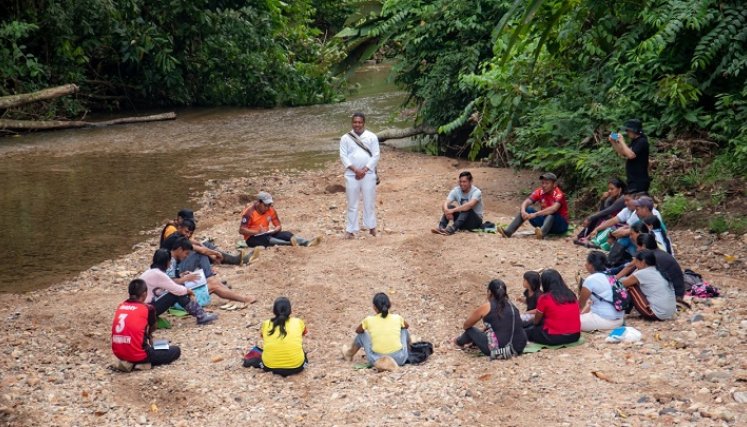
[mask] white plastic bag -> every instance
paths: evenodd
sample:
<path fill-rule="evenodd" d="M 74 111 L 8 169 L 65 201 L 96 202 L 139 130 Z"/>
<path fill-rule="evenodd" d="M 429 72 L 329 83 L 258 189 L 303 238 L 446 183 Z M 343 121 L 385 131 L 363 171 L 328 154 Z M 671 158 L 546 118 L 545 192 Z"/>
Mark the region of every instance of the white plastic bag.
<path fill-rule="evenodd" d="M 642 337 L 642 333 L 638 330 L 632 327 L 623 326 L 612 330 L 606 339 L 606 342 L 610 343 L 629 342 L 636 342 L 641 341 Z"/>

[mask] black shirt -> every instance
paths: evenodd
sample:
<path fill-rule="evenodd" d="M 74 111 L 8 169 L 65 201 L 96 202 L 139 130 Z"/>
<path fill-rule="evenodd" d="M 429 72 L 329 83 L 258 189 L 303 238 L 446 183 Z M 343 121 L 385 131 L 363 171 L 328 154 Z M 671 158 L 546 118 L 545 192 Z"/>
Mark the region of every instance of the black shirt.
<path fill-rule="evenodd" d="M 626 174 L 628 182 L 628 188 L 636 192 L 648 191 L 650 183 L 650 179 L 648 170 L 649 166 L 649 142 L 645 135 L 641 134 L 631 142 L 629 147 L 637 157 L 626 160 Z"/>
<path fill-rule="evenodd" d="M 513 346 L 517 353 L 522 353 L 527 343 L 527 337 L 522 325 L 522 322 L 519 310 L 507 301 L 503 311 L 502 316 L 498 317 L 498 311 L 497 304 L 491 297 L 491 308 L 489 313 L 484 317 L 483 321 L 490 324 L 498 340 L 499 346 L 504 347 L 511 339 Z"/>

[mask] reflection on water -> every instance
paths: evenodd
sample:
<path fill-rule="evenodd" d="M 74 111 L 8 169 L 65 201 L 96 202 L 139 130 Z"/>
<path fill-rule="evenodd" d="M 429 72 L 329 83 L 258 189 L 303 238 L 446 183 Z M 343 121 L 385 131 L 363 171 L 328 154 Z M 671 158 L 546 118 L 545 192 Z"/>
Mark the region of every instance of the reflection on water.
<path fill-rule="evenodd" d="M 103 260 L 127 253 L 142 237 L 139 232 L 153 227 L 174 215 L 179 208 L 189 206 L 189 197 L 203 191 L 207 180 L 252 175 L 264 170 L 314 168 L 335 157 L 337 146 L 335 139 L 348 130 L 350 113 L 359 110 L 367 114 L 369 127 L 374 131 L 391 126 L 392 111 L 398 111 L 404 96 L 385 83 L 389 68 L 379 66 L 366 69 L 358 74 L 362 88 L 348 102 L 310 107 L 257 110 L 229 108 L 182 110 L 177 121 L 42 133 L 16 138 L 0 138 L 0 178 L 3 188 L 0 198 L 0 230 L 4 236 L 5 256 L 0 257 L 0 292 L 16 292 L 48 286 Z"/>

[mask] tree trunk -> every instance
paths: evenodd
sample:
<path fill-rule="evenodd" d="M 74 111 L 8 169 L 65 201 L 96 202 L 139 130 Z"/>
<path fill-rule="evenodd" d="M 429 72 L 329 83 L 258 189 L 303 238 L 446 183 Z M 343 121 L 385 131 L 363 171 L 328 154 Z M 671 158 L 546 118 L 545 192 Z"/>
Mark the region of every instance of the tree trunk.
<path fill-rule="evenodd" d="M 402 129 L 387 129 L 380 132 L 376 134 L 380 142 L 392 139 L 401 139 L 406 138 L 417 135 L 424 134 L 429 135 L 433 135 L 437 134 L 437 129 L 432 127 L 424 126 L 417 126 L 417 127 Z"/>
<path fill-rule="evenodd" d="M 0 119 L 0 129 L 30 130 L 66 129 L 71 128 L 94 127 L 101 127 L 119 124 L 169 120 L 175 119 L 177 115 L 173 112 L 148 116 L 132 117 L 128 117 L 99 122 L 77 121 L 69 121 L 49 120 L 43 121 L 21 120 Z"/>
<path fill-rule="evenodd" d="M 74 84 L 68 84 L 66 85 L 44 89 L 36 92 L 0 97 L 0 109 L 6 109 L 44 100 L 51 99 L 76 93 L 78 90 L 78 86 Z"/>

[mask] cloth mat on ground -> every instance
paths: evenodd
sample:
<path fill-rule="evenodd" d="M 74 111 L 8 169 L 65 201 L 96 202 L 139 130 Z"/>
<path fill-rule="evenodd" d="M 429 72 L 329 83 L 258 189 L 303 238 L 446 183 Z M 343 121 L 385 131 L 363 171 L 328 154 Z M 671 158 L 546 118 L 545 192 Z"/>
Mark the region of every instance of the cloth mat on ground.
<path fill-rule="evenodd" d="M 167 310 L 168 314 L 172 315 L 176 317 L 183 317 L 188 315 L 188 313 L 184 310 L 179 309 L 175 308 L 172 307 Z"/>
<path fill-rule="evenodd" d="M 157 321 L 157 329 L 171 329 L 171 323 L 166 319 L 158 316 Z"/>
<path fill-rule="evenodd" d="M 370 367 L 372 366 L 367 363 L 357 363 L 353 365 L 353 369 L 356 370 L 367 369 L 372 368 Z"/>
<path fill-rule="evenodd" d="M 563 348 L 568 348 L 577 346 L 581 345 L 585 343 L 585 339 L 583 336 L 577 341 L 569 344 L 553 345 L 549 345 L 532 342 L 528 342 L 526 346 L 523 351 L 524 354 L 531 353 L 535 353 L 540 351 L 544 349 L 551 349 L 553 350 Z"/>

